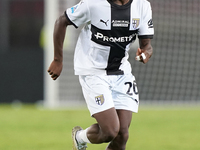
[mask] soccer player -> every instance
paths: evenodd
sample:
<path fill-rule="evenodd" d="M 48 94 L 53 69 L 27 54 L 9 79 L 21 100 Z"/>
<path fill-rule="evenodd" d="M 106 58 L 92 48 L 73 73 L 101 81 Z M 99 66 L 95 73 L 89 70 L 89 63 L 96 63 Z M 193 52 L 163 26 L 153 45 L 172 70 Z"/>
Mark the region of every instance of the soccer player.
<path fill-rule="evenodd" d="M 132 73 L 131 65 L 128 61 L 128 53 L 130 45 L 136 38 L 136 35 L 139 39 L 139 47 L 136 53 L 136 60 L 146 64 L 153 53 L 151 43 L 154 33 L 152 18 L 152 13 L 150 3 L 146 0 L 81 0 L 78 4 L 66 10 L 64 14 L 59 17 L 56 21 L 54 29 L 54 59 L 49 67 L 48 71 L 52 79 L 56 80 L 59 76 L 62 70 L 63 52 L 63 43 L 67 26 L 72 25 L 76 28 L 84 25 L 77 42 L 74 57 L 74 63 L 75 75 L 79 75 L 79 79 L 87 105 L 92 117 L 96 119 L 97 123 L 92 125 L 84 130 L 78 126 L 74 127 L 72 133 L 74 145 L 74 150 L 85 150 L 87 146 L 87 143 L 97 144 L 106 142 L 110 142 L 105 150 L 125 150 L 126 145 L 129 135 L 129 131 L 128 131 L 132 118 L 132 112 L 138 113 L 139 97 L 135 79 Z"/>

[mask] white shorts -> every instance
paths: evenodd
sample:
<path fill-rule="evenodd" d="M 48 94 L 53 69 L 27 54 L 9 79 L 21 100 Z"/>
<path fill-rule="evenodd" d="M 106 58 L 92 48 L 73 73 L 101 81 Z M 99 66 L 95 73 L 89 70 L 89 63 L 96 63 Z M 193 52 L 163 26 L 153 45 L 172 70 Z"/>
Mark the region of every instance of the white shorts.
<path fill-rule="evenodd" d="M 119 109 L 128 110 L 137 113 L 138 111 L 139 101 L 139 97 L 138 90 L 136 85 L 135 78 L 132 74 L 127 74 L 129 75 L 112 75 L 108 76 L 104 75 L 97 76 L 90 75 L 84 76 L 84 75 L 79 76 L 79 80 L 82 87 L 83 94 L 85 98 L 87 105 L 88 108 L 90 112 L 91 116 L 96 113 L 104 111 L 113 107 L 115 107 L 115 109 Z"/>

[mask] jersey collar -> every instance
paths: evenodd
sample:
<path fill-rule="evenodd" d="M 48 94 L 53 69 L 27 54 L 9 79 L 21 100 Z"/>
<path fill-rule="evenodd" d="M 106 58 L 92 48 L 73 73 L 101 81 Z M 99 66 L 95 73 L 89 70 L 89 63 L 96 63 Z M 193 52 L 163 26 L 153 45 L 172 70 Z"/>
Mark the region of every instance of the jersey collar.
<path fill-rule="evenodd" d="M 119 8 L 123 8 L 121 9 L 128 7 L 126 6 L 130 6 L 130 4 L 131 4 L 133 0 L 129 0 L 129 2 L 124 5 L 118 5 L 111 0 L 107 0 L 111 5 L 111 6 Z"/>

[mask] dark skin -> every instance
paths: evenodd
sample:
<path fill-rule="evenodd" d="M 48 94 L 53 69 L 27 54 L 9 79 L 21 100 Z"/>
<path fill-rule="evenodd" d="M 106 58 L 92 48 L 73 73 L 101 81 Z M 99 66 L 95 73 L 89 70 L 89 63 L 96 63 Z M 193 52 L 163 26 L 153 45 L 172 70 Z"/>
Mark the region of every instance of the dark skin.
<path fill-rule="evenodd" d="M 106 142 L 110 142 L 106 150 L 125 150 L 126 144 L 129 134 L 128 130 L 131 122 L 132 117 L 132 113 L 131 111 L 123 110 L 116 110 L 114 107 L 99 113 L 94 114 L 93 117 L 96 119 L 97 123 L 90 126 L 89 130 L 88 128 L 87 136 L 90 142 L 94 144 L 97 144 Z M 63 44 L 66 32 L 67 26 L 72 24 L 66 18 L 64 14 L 58 18 L 55 23 L 54 29 L 54 33 L 53 37 L 54 41 L 54 58 L 48 70 L 48 72 L 53 80 L 56 80 L 60 75 L 62 70 L 63 64 Z M 140 39 L 139 41 L 140 49 L 139 47 L 136 53 L 136 56 L 141 56 L 142 53 L 144 53 L 146 57 L 145 61 L 144 59 L 140 62 L 147 63 L 153 52 L 150 39 Z M 112 1 L 118 5 L 122 5 L 126 4 L 129 0 L 114 0 Z"/>
<path fill-rule="evenodd" d="M 68 25 L 72 25 L 71 24 L 66 18 L 63 13 L 63 15 L 58 18 L 55 23 L 54 30 L 53 38 L 54 42 L 54 59 L 51 64 L 48 70 L 48 72 L 51 76 L 52 79 L 55 80 L 60 76 L 63 66 L 63 44 L 66 32 L 66 29 Z"/>
<path fill-rule="evenodd" d="M 136 57 L 139 56 L 140 56 L 141 61 L 140 59 L 140 61 L 144 63 L 144 64 L 148 62 L 153 53 L 153 49 L 151 45 L 151 39 L 139 39 L 139 41 L 140 49 L 139 47 L 136 53 Z M 143 53 L 144 53 L 146 57 L 147 58 L 143 60 L 142 56 L 140 55 Z"/>
<path fill-rule="evenodd" d="M 111 0 L 118 5 L 124 5 L 130 1 L 128 0 Z"/>

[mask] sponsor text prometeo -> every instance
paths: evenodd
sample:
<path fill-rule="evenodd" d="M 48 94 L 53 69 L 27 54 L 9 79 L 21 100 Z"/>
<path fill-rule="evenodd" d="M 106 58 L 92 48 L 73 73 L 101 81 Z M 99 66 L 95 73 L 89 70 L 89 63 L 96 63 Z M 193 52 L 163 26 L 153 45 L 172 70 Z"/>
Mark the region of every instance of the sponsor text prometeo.
<path fill-rule="evenodd" d="M 135 34 L 130 35 L 130 36 L 116 37 L 110 37 L 106 36 L 101 33 L 97 32 L 98 33 L 94 35 L 98 41 L 98 39 L 99 39 L 103 41 L 110 42 L 128 42 L 132 41 L 132 40 L 135 36 Z"/>

